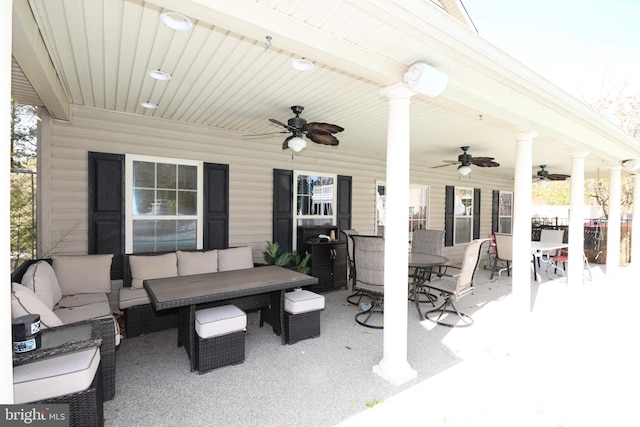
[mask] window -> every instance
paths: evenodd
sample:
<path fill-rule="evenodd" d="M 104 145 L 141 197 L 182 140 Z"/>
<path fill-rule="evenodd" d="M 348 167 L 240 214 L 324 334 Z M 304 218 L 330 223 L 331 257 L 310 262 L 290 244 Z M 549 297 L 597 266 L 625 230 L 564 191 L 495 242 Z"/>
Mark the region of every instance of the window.
<path fill-rule="evenodd" d="M 171 251 L 181 249 L 202 249 L 202 216 L 203 182 L 202 162 L 185 160 L 131 155 L 126 155 L 125 169 L 126 173 L 126 253 L 133 253 Z"/>
<path fill-rule="evenodd" d="M 498 232 L 501 233 L 512 234 L 512 208 L 513 192 L 503 192 L 501 191 L 499 195 L 499 203 Z"/>
<path fill-rule="evenodd" d="M 318 174 L 311 172 L 294 171 L 294 243 L 296 240 L 297 226 L 311 226 L 336 225 L 335 207 L 337 202 L 336 199 L 337 194 L 336 189 L 337 175 L 325 174 Z"/>
<path fill-rule="evenodd" d="M 470 242 L 473 237 L 473 189 L 469 188 L 457 187 L 455 189 L 454 214 L 454 244 L 464 244 Z"/>
<path fill-rule="evenodd" d="M 429 186 L 411 185 L 409 191 L 409 208 L 408 217 L 409 221 L 408 236 L 409 248 L 411 244 L 413 230 L 420 229 L 427 229 L 429 225 L 428 217 L 429 211 Z M 386 188 L 384 182 L 376 182 L 376 208 L 375 213 L 376 235 L 384 236 L 385 200 L 385 194 Z"/>

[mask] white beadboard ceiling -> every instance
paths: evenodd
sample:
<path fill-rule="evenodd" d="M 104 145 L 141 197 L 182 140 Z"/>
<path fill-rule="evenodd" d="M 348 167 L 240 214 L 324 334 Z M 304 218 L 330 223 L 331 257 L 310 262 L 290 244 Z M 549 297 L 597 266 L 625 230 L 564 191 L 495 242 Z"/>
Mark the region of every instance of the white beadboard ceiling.
<path fill-rule="evenodd" d="M 388 105 L 379 90 L 402 82 L 404 73 L 413 62 L 424 61 L 449 74 L 449 86 L 438 99 L 415 95 L 411 101 L 411 159 L 436 167 L 446 159 L 456 159 L 462 145 L 469 145 L 473 156 L 494 156 L 502 165 L 495 173 L 511 177 L 515 160 L 515 134 L 532 129 L 540 134 L 534 145 L 533 173 L 539 164 L 547 164 L 551 173 L 570 173 L 571 154 L 588 150 L 587 171 L 594 172 L 604 165 L 618 164 L 622 158 L 640 157 L 635 142 L 593 111 L 479 37 L 457 0 L 254 0 L 14 0 L 14 27 L 34 21 L 34 31 L 14 31 L 14 58 L 12 94 L 18 101 L 53 105 L 62 98 L 68 103 L 195 124 L 236 132 L 240 138 L 283 130 L 267 120 L 271 118 L 284 122 L 293 116 L 289 106 L 304 105 L 303 119 L 342 125 L 339 147 L 325 147 L 354 155 L 363 150 L 385 153 Z M 176 32 L 160 23 L 160 13 L 171 9 L 189 16 L 195 24 L 190 31 Z M 23 38 L 44 63 L 50 61 L 52 68 L 20 73 L 27 54 Z M 55 89 L 42 94 L 30 89 L 29 79 L 59 82 L 58 100 L 54 100 Z M 288 66 L 292 58 L 308 57 L 315 65 L 311 71 L 299 72 Z M 157 68 L 173 75 L 171 81 L 154 81 L 146 73 Z M 286 135 L 262 137 L 266 143 L 280 144 Z M 156 110 L 143 109 L 139 104 L 145 100 L 160 105 Z M 44 47 L 45 56 L 32 40 L 35 34 Z M 265 43 L 267 35 L 273 38 L 269 49 Z"/>

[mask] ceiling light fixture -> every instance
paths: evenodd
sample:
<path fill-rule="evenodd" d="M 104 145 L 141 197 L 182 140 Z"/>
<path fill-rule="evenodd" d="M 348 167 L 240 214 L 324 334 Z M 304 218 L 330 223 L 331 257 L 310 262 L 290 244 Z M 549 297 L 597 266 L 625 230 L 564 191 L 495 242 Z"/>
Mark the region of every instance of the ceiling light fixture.
<path fill-rule="evenodd" d="M 640 168 L 640 161 L 636 159 L 627 159 L 622 162 L 622 166 L 628 171 L 633 172 Z"/>
<path fill-rule="evenodd" d="M 305 58 L 301 58 L 299 59 L 293 59 L 291 62 L 291 67 L 296 70 L 299 71 L 307 71 L 312 69 L 313 67 L 313 62 Z"/>
<path fill-rule="evenodd" d="M 300 137 L 294 137 L 288 141 L 288 147 L 290 148 L 295 152 L 299 152 L 306 147 L 306 141 Z"/>
<path fill-rule="evenodd" d="M 189 30 L 193 27 L 193 23 L 189 18 L 182 14 L 174 11 L 166 11 L 161 14 L 160 17 L 161 22 L 170 28 L 177 31 L 185 31 Z"/>
<path fill-rule="evenodd" d="M 162 71 L 159 69 L 155 70 L 152 70 L 148 71 L 148 74 L 151 78 L 162 81 L 167 81 L 171 79 L 171 75 L 169 73 Z"/>
<path fill-rule="evenodd" d="M 147 101 L 146 102 L 142 102 L 140 105 L 144 108 L 149 109 L 157 109 L 158 107 L 158 105 L 154 103 Z"/>
<path fill-rule="evenodd" d="M 457 169 L 459 174 L 463 176 L 466 176 L 470 174 L 471 172 L 471 167 L 467 165 L 460 165 Z"/>
<path fill-rule="evenodd" d="M 448 76 L 441 71 L 425 63 L 417 62 L 410 66 L 410 67 L 404 76 L 404 82 L 407 84 L 408 88 L 414 91 L 430 97 L 437 97 L 444 91 L 448 83 Z"/>

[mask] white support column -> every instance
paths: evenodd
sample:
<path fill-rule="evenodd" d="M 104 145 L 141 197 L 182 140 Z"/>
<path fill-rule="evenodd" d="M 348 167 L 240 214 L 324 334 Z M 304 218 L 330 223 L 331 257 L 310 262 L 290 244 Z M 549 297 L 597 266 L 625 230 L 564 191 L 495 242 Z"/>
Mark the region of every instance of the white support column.
<path fill-rule="evenodd" d="M 584 189 L 585 159 L 588 153 L 584 152 L 572 154 L 570 205 L 569 232 L 568 238 L 569 246 L 569 253 L 567 279 L 569 288 L 574 288 L 576 285 L 583 284 L 584 278 L 584 265 L 583 261 L 584 251 Z"/>
<path fill-rule="evenodd" d="M 532 186 L 531 173 L 533 157 L 532 153 L 533 139 L 539 135 L 535 132 L 524 132 L 515 136 L 516 144 L 516 154 L 514 184 L 513 219 L 512 293 L 515 304 L 515 314 L 519 316 L 531 312 L 531 282 L 532 278 L 531 263 L 531 223 L 532 201 Z"/>
<path fill-rule="evenodd" d="M 12 11 L 13 1 L 0 1 L 0 32 L 5 35 L 0 37 L 0 106 L 0 133 L 4 146 L 3 152 L 9 153 L 10 137 L 11 65 L 12 39 Z M 11 299 L 10 266 L 6 257 L 0 265 L 0 277 L 4 277 L 0 299 L 0 340 L 3 344 L 0 348 L 0 375 L 3 379 L 0 386 L 0 404 L 10 404 L 14 403 L 13 390 L 13 371 L 11 337 Z M 0 252 L 6 256 L 10 253 L 9 231 L 10 227 L 9 215 L 10 197 L 10 162 L 6 159 L 0 163 L 0 186 L 5 189 L 0 191 L 0 199 L 3 200 L 0 204 L 3 208 L 0 215 L 0 223 L 5 232 L 0 234 L 4 236 L 0 241 Z"/>
<path fill-rule="evenodd" d="M 612 166 L 610 172 L 610 182 L 607 229 L 607 251 L 606 272 L 608 277 L 615 279 L 615 276 L 619 270 L 620 262 L 620 241 L 621 197 L 621 166 Z"/>
<path fill-rule="evenodd" d="M 408 208 L 410 177 L 410 129 L 409 114 L 410 98 L 414 93 L 405 86 L 399 84 L 383 89 L 380 94 L 387 97 L 389 106 L 387 144 L 386 195 L 384 286 L 384 302 L 383 357 L 379 364 L 373 367 L 374 372 L 395 385 L 399 385 L 417 377 L 417 372 L 411 368 L 407 360 L 407 324 L 408 306 L 407 301 L 408 255 L 407 241 L 408 225 Z"/>
<path fill-rule="evenodd" d="M 636 276 L 640 273 L 640 174 L 633 174 L 633 204 L 632 211 L 633 217 L 631 243 L 631 265 L 635 272 Z"/>

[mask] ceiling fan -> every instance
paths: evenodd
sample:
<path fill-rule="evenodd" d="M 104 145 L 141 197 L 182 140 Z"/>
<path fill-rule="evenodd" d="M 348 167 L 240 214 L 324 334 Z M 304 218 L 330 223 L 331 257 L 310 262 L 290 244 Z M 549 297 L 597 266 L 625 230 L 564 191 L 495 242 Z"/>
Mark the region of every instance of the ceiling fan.
<path fill-rule="evenodd" d="M 308 122 L 299 116 L 305 107 L 299 106 L 292 106 L 291 109 L 296 116 L 289 119 L 286 124 L 274 119 L 269 119 L 270 122 L 283 127 L 288 130 L 280 133 L 287 133 L 291 131 L 292 135 L 286 138 L 282 145 L 283 149 L 291 148 L 294 152 L 300 152 L 306 145 L 306 141 L 301 137 L 305 136 L 312 141 L 319 144 L 334 146 L 339 145 L 339 140 L 333 134 L 341 132 L 345 129 L 337 125 L 318 122 Z"/>
<path fill-rule="evenodd" d="M 434 168 L 444 167 L 456 164 L 459 164 L 458 169 L 459 173 L 464 176 L 468 175 L 471 171 L 470 165 L 481 167 L 498 167 L 501 165 L 494 161 L 494 157 L 474 157 L 470 154 L 468 154 L 469 146 L 461 146 L 463 153 L 459 155 L 457 161 L 449 160 L 444 161 L 448 164 L 436 166 Z"/>
<path fill-rule="evenodd" d="M 545 169 L 548 165 L 540 165 L 541 170 L 537 171 L 536 176 L 534 176 L 534 182 L 541 181 L 563 181 L 571 177 L 570 175 L 562 174 L 551 174 Z"/>

